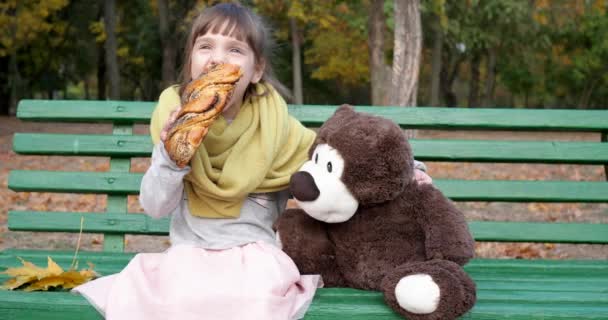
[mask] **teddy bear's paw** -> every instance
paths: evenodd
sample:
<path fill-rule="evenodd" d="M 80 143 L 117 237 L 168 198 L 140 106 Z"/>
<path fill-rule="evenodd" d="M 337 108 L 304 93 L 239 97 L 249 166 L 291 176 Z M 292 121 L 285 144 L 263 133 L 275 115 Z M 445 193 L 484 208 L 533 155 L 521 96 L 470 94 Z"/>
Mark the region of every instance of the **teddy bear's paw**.
<path fill-rule="evenodd" d="M 400 307 L 411 313 L 418 314 L 426 314 L 434 312 L 439 304 L 440 292 L 439 286 L 435 283 L 430 275 L 424 274 L 415 274 L 404 277 L 400 280 L 395 288 L 395 296 Z"/>
<path fill-rule="evenodd" d="M 280 236 L 279 231 L 276 231 L 275 236 L 276 243 L 279 249 L 282 249 L 283 247 L 283 246 Z"/>

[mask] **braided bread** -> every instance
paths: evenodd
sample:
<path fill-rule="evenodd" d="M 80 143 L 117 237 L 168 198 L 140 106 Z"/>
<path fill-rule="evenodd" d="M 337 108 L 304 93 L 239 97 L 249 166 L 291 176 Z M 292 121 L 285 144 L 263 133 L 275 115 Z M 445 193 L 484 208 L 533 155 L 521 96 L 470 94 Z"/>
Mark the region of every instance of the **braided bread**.
<path fill-rule="evenodd" d="M 221 114 L 231 97 L 236 84 L 242 75 L 240 67 L 230 64 L 216 64 L 211 66 L 198 78 L 188 84 L 182 94 L 181 99 L 182 107 L 178 112 L 176 120 L 168 129 L 165 147 L 170 157 L 180 167 L 186 166 L 200 145 L 213 121 Z"/>

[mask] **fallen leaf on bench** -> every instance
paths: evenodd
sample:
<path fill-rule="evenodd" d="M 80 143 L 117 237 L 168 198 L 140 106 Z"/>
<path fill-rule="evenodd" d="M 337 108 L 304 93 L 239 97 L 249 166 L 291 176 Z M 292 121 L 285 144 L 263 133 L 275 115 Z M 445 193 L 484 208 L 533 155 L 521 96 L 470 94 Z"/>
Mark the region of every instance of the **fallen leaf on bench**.
<path fill-rule="evenodd" d="M 24 266 L 20 267 L 10 268 L 1 273 L 14 277 L 5 282 L 2 287 L 4 289 L 12 290 L 24 287 L 23 291 L 45 291 L 55 287 L 66 289 L 70 289 L 93 279 L 99 275 L 93 269 L 93 265 L 89 263 L 89 269 L 83 269 L 79 271 L 72 269 L 65 271 L 48 256 L 47 268 L 38 267 L 32 263 L 19 258 Z"/>

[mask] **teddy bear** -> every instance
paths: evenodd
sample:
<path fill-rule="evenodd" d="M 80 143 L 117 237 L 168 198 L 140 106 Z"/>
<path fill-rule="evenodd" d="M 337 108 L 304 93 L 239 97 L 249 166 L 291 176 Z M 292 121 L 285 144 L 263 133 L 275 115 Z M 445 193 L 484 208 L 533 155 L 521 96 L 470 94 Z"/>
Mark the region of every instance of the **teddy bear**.
<path fill-rule="evenodd" d="M 320 274 L 326 287 L 346 287 L 383 292 L 386 303 L 398 314 L 411 320 L 454 319 L 470 310 L 476 301 L 476 284 L 462 268 L 474 255 L 474 243 L 463 214 L 433 184 L 420 184 L 414 178 L 414 166 L 411 148 L 401 128 L 389 119 L 354 111 L 351 106 L 343 105 L 319 129 L 317 137 L 309 152 L 309 159 L 290 179 L 290 191 L 298 207 L 284 210 L 274 225 L 277 232 L 277 239 L 282 248 L 294 261 L 302 274 Z"/>

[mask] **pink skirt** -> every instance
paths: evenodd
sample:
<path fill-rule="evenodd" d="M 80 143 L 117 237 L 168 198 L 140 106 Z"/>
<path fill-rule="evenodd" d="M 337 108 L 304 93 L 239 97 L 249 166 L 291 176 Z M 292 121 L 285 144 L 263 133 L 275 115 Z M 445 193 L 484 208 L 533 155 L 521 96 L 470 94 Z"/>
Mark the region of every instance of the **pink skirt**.
<path fill-rule="evenodd" d="M 300 275 L 293 261 L 281 250 L 271 245 L 259 242 L 224 250 L 211 250 L 185 245 L 179 245 L 172 247 L 163 253 L 143 253 L 136 255 L 120 273 L 103 277 L 74 288 L 73 291 L 84 295 L 92 305 L 108 319 L 148 320 L 153 319 L 240 319 L 278 319 L 298 319 L 303 317 L 311 302 L 317 288 L 322 286 L 319 275 Z"/>

